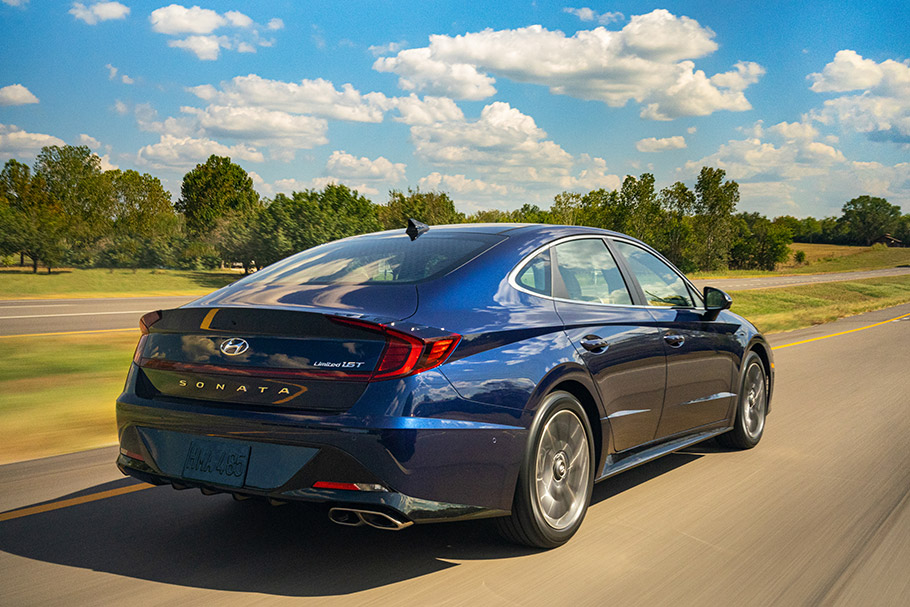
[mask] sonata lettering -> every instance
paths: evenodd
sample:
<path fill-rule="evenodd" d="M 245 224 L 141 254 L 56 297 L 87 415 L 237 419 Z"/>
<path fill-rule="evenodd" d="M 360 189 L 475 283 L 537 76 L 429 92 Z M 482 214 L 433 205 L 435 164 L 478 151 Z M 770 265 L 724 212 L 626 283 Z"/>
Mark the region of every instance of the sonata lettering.
<path fill-rule="evenodd" d="M 245 393 L 253 389 L 258 389 L 260 394 L 264 394 L 275 387 L 273 386 L 249 386 L 241 384 L 234 389 L 235 392 Z M 203 390 L 206 386 L 206 382 L 202 381 L 191 383 L 187 380 L 182 379 L 178 381 L 178 387 L 190 387 Z M 226 391 L 226 384 L 222 383 L 214 383 L 214 389 L 220 391 Z M 286 387 L 282 387 L 277 392 L 278 395 L 290 395 L 291 391 Z"/>

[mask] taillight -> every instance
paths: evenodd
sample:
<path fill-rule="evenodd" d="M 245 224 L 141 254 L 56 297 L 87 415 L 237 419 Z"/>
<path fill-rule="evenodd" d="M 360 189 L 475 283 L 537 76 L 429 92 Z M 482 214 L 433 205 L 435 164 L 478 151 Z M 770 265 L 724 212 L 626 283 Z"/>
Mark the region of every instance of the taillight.
<path fill-rule="evenodd" d="M 353 326 L 383 335 L 386 340 L 386 346 L 372 374 L 371 380 L 383 380 L 403 377 L 415 374 L 437 367 L 445 362 L 460 342 L 461 336 L 457 334 L 450 334 L 429 338 L 420 338 L 382 324 L 340 317 L 331 317 L 332 321 Z"/>
<path fill-rule="evenodd" d="M 160 311 L 153 311 L 155 312 L 150 312 L 141 317 L 139 324 L 141 335 L 134 354 L 133 363 L 140 364 L 141 355 L 144 349 L 150 327 L 161 319 L 161 315 Z"/>

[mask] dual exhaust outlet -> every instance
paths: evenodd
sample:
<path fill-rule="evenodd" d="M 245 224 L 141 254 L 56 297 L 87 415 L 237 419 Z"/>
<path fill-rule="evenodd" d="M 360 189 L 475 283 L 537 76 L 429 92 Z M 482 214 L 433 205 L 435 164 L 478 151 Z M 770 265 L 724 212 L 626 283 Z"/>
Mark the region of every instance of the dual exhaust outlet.
<path fill-rule="evenodd" d="M 398 531 L 414 524 L 413 522 L 405 520 L 394 515 L 379 511 L 339 507 L 334 507 L 329 510 L 328 516 L 331 521 L 340 525 L 351 526 L 355 526 L 367 525 L 377 529 L 391 531 Z"/>

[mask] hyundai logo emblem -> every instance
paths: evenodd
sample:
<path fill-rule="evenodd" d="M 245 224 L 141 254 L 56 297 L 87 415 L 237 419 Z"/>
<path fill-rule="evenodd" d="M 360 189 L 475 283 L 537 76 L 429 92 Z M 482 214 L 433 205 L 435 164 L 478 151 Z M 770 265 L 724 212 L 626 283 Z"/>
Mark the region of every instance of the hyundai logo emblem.
<path fill-rule="evenodd" d="M 248 342 L 240 338 L 232 338 L 223 342 L 220 347 L 221 352 L 228 356 L 236 356 L 245 353 L 249 348 Z"/>

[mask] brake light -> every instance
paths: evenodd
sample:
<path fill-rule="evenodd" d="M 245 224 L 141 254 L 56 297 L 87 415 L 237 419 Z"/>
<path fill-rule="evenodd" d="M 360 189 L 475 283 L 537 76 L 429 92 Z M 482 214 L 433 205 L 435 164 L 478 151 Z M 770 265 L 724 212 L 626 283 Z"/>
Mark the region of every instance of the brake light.
<path fill-rule="evenodd" d="M 318 481 L 313 484 L 313 488 L 320 489 L 327 489 L 351 491 L 378 492 L 388 491 L 383 485 L 372 483 L 353 483 L 345 482 L 323 481 Z"/>
<path fill-rule="evenodd" d="M 142 316 L 139 322 L 139 326 L 141 335 L 135 351 L 134 353 L 133 362 L 140 365 L 141 355 L 145 346 L 149 332 L 149 328 L 161 319 L 161 315 L 160 311 L 153 311 Z"/>
<path fill-rule="evenodd" d="M 371 380 L 383 380 L 403 377 L 415 374 L 437 367 L 445 362 L 460 342 L 461 336 L 454 333 L 438 337 L 422 339 L 380 323 L 372 323 L 360 320 L 332 316 L 332 321 L 353 326 L 384 335 L 386 339 L 386 346 L 372 375 Z"/>

